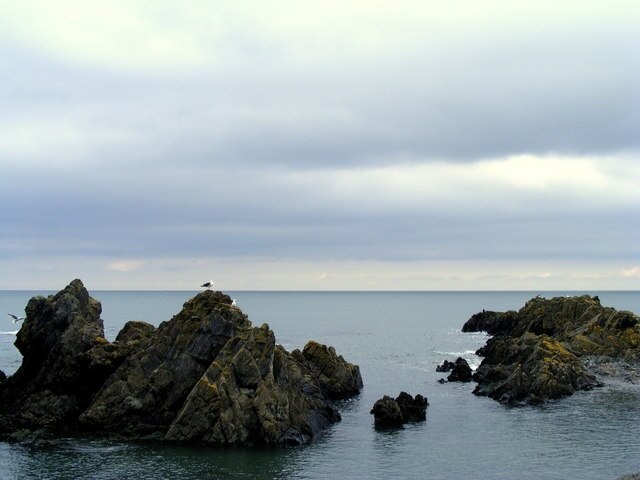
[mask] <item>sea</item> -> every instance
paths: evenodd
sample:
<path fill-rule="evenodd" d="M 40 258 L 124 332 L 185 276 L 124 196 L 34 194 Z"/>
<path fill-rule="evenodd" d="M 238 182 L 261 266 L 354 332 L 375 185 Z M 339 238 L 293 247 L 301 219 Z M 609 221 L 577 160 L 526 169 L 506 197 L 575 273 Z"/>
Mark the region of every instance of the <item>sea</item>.
<path fill-rule="evenodd" d="M 481 359 L 473 353 L 488 340 L 484 333 L 461 333 L 462 324 L 473 314 L 484 309 L 500 311 L 519 308 L 537 294 L 547 297 L 597 293 L 603 305 L 640 313 L 640 291 L 567 292 L 228 292 L 256 326 L 268 322 L 278 342 L 288 350 L 303 347 L 310 339 L 333 346 L 347 360 L 360 366 L 365 389 L 356 397 L 338 404 L 343 419 L 310 445 L 291 448 L 205 448 L 142 443 L 126 443 L 97 439 L 63 438 L 50 443 L 27 445 L 0 442 L 0 479 L 388 479 L 392 478 L 469 480 L 525 479 L 615 479 L 624 474 L 640 471 L 640 386 L 609 380 L 604 387 L 539 406 L 510 407 L 472 394 L 474 383 L 437 383 L 443 375 L 435 371 L 437 364 L 463 356 L 476 368 Z M 171 318 L 196 291 L 89 291 L 102 304 L 106 338 L 112 341 L 127 320 L 142 320 L 156 325 Z M 427 420 L 392 430 L 376 429 L 370 411 L 375 401 L 385 395 L 396 396 L 402 391 L 428 397 Z M 5 318 L 0 320 L 0 369 L 11 375 L 21 365 L 21 355 L 13 345 L 17 328 L 5 313 L 23 314 L 26 303 L 33 295 L 47 295 L 55 292 L 0 291 L 0 304 Z"/>

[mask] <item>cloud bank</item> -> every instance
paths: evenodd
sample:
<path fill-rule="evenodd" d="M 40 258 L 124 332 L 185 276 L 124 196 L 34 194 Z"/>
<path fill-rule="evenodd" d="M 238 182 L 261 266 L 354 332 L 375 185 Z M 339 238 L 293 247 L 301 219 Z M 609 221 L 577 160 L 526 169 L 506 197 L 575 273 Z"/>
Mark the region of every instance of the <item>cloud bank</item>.
<path fill-rule="evenodd" d="M 192 2 L 182 5 L 127 1 L 90 4 L 66 0 L 52 4 L 17 2 L 0 7 L 0 72 L 4 80 L 0 126 L 0 258 L 0 272 L 0 288 L 58 287 L 72 276 L 94 279 L 94 288 L 191 288 L 220 271 L 216 283 L 228 288 L 329 289 L 638 288 L 640 193 L 640 101 L 637 27 L 640 15 L 636 2 L 537 2 L 533 3 L 421 2 L 271 2 L 254 6 L 236 2 Z"/>

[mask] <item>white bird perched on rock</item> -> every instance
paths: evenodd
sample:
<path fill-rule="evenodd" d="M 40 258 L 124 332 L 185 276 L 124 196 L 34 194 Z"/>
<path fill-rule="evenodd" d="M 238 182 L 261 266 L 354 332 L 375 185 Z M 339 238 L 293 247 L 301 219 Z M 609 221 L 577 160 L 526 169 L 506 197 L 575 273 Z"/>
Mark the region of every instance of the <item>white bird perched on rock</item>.
<path fill-rule="evenodd" d="M 17 316 L 15 315 L 10 313 L 8 314 L 11 318 L 12 316 L 12 321 L 14 324 L 18 322 L 18 321 L 22 321 L 26 318 L 24 317 Z"/>
<path fill-rule="evenodd" d="M 205 287 L 208 291 L 212 286 L 213 288 L 214 283 L 213 280 L 211 280 L 201 285 L 201 287 Z"/>

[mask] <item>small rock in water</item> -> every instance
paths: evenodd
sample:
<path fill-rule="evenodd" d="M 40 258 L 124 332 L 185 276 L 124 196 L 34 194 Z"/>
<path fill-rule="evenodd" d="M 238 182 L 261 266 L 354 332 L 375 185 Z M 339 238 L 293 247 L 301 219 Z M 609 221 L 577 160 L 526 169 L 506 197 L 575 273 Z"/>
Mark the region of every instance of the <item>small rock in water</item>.
<path fill-rule="evenodd" d="M 472 370 L 469 365 L 467 361 L 460 356 L 456 361 L 450 375 L 446 378 L 450 382 L 470 382 L 472 379 Z"/>
<path fill-rule="evenodd" d="M 400 426 L 407 422 L 422 421 L 426 420 L 426 411 L 428 404 L 428 399 L 419 394 L 414 397 L 405 392 L 401 392 L 395 400 L 386 395 L 383 398 L 376 401 L 370 413 L 373 414 L 376 426 L 387 427 L 395 427 Z"/>
<path fill-rule="evenodd" d="M 436 367 L 436 371 L 439 372 L 448 372 L 452 370 L 455 366 L 455 363 L 447 360 L 444 360 L 442 364 Z"/>

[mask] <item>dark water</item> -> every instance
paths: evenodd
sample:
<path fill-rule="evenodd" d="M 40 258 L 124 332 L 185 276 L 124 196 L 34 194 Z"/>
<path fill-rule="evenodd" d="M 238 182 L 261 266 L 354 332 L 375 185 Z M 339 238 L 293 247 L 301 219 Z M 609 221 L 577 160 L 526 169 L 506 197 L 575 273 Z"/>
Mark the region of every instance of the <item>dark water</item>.
<path fill-rule="evenodd" d="M 340 479 L 344 478 L 489 479 L 613 479 L 622 474 L 640 470 L 640 389 L 634 386 L 614 384 L 539 407 L 506 407 L 471 394 L 472 384 L 438 384 L 435 366 L 444 359 L 464 355 L 474 367 L 480 360 L 472 354 L 487 338 L 482 334 L 462 334 L 460 328 L 470 315 L 485 308 L 494 310 L 517 309 L 538 292 L 415 292 L 371 293 L 236 292 L 232 295 L 256 326 L 268 322 L 279 341 L 287 350 L 302 347 L 310 338 L 334 346 L 341 355 L 360 366 L 366 387 L 359 397 L 341 404 L 343 419 L 312 445 L 289 449 L 208 449 L 64 439 L 47 446 L 29 447 L 0 443 L 0 478 L 95 479 L 139 478 L 144 479 L 200 478 L 205 479 Z M 128 320 L 143 320 L 156 324 L 173 316 L 193 292 L 117 292 L 99 291 L 90 293 L 102 303 L 107 338 L 113 340 L 120 327 Z M 375 400 L 386 394 L 396 396 L 401 390 L 426 395 L 430 402 L 426 421 L 394 431 L 376 431 L 369 411 Z M 598 292 L 603 305 L 640 312 L 640 292 Z M 12 344 L 16 335 L 5 333 L 0 334 L 0 369 L 12 374 L 20 364 L 20 355 Z M 49 292 L 0 292 L 0 303 L 4 311 L 21 314 L 30 296 Z M 8 317 L 0 330 L 7 333 L 16 330 Z M 566 295 L 583 292 L 546 292 L 543 296 Z"/>

